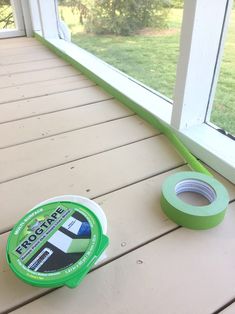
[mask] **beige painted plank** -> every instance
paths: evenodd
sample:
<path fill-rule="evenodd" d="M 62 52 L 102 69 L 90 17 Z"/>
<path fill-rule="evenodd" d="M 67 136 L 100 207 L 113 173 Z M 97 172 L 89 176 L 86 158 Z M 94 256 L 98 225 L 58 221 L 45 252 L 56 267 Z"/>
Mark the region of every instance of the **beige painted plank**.
<path fill-rule="evenodd" d="M 10 87 L 2 89 L 0 95 L 0 103 L 11 102 L 22 99 L 41 96 L 56 93 L 62 92 L 67 90 L 71 90 L 84 87 L 93 86 L 94 84 L 92 81 L 88 80 L 82 75 L 75 76 L 42 82 L 38 82 L 21 86 Z"/>
<path fill-rule="evenodd" d="M 28 285 L 24 284 L 20 279 L 18 279 L 10 269 L 6 261 L 5 255 L 6 249 L 6 244 L 9 233 L 6 233 L 0 236 L 0 255 L 1 259 L 0 274 L 0 293 L 1 291 L 0 300 L 0 310 L 1 312 L 9 310 L 11 308 L 16 306 L 29 299 L 33 297 L 41 294 L 47 290 L 45 289 L 41 289 Z"/>
<path fill-rule="evenodd" d="M 108 100 L 102 102 L 52 113 L 36 117 L 29 118 L 8 123 L 0 124 L 0 134 L 5 134 L 5 136 L 0 137 L 0 148 L 2 148 L 46 137 L 90 126 L 100 123 L 133 115 L 133 113 L 115 100 Z"/>
<path fill-rule="evenodd" d="M 14 49 L 20 47 L 38 46 L 39 46 L 42 44 L 35 39 L 33 38 L 22 37 L 18 37 L 18 38 L 5 39 L 1 39 L 0 42 L 0 48 L 3 49 L 7 49 L 12 48 Z"/>
<path fill-rule="evenodd" d="M 7 148 L 1 150 L 0 159 L 0 182 L 2 182 L 26 175 L 63 164 L 74 160 L 82 158 L 124 145 L 153 136 L 157 133 L 155 129 L 149 126 L 141 119 L 135 116 L 129 117 L 109 122 L 70 132 L 39 140 Z"/>
<path fill-rule="evenodd" d="M 95 201 L 101 205 L 106 214 L 108 222 L 108 233 L 110 240 L 110 245 L 106 252 L 107 256 L 106 261 L 114 258 L 162 234 L 175 228 L 175 225 L 165 217 L 160 207 L 160 193 L 162 184 L 166 177 L 177 171 L 184 171 L 189 168 L 185 166 L 177 169 L 137 183 L 114 192 L 95 199 Z M 3 234 L 0 238 L 0 258 L 3 262 L 0 265 L 0 273 L 4 274 L 0 278 L 0 312 L 16 306 L 25 302 L 31 298 L 38 296 L 46 290 L 43 289 L 33 288 L 17 279 L 12 273 L 8 267 L 4 258 L 1 258 L 5 253 L 5 247 L 8 234 Z M 231 192 L 231 197 L 235 197 L 235 189 L 226 181 L 226 186 Z M 86 283 L 84 282 L 81 287 Z"/>
<path fill-rule="evenodd" d="M 146 241 L 174 228 L 175 226 L 172 222 L 166 219 L 159 206 L 160 198 L 160 188 L 165 177 L 176 171 L 174 171 L 143 181 L 115 192 L 106 195 L 94 200 L 101 204 L 107 216 L 108 222 L 108 232 L 110 240 L 110 245 L 107 251 L 107 261 L 137 246 Z M 8 233 L 0 235 L 0 258 L 2 262 L 0 265 L 0 273 L 4 275 L 0 277 L 0 311 L 5 311 L 10 308 L 14 307 L 25 302 L 31 298 L 38 296 L 46 290 L 31 287 L 25 284 L 16 278 L 8 267 L 4 257 L 6 244 Z M 133 222 L 129 225 L 130 218 Z M 180 169 L 187 169 L 187 166 Z M 145 227 L 143 229 L 143 220 Z M 135 215 L 136 219 L 132 220 Z"/>
<path fill-rule="evenodd" d="M 58 58 L 55 54 L 48 50 L 42 51 L 41 52 L 39 48 L 39 51 L 32 54 L 31 53 L 27 54 L 20 54 L 16 55 L 2 56 L 0 59 L 0 64 L 3 65 L 14 64 L 21 63 L 25 63 L 34 61 L 39 60 Z"/>
<path fill-rule="evenodd" d="M 220 314 L 234 314 L 235 312 L 235 303 L 232 303 L 232 304 L 222 311 L 221 310 Z"/>
<path fill-rule="evenodd" d="M 5 75 L 7 75 L 7 72 L 6 67 L 5 67 L 1 65 L 0 68 L 0 76 Z"/>
<path fill-rule="evenodd" d="M 234 201 L 235 199 L 234 194 L 233 196 L 233 191 L 235 187 L 235 185 L 217 172 L 205 164 L 203 165 L 210 171 L 212 175 L 220 181 L 223 185 L 227 187 L 229 195 L 230 195 L 230 200 Z M 229 186 L 228 184 L 229 182 Z"/>
<path fill-rule="evenodd" d="M 80 89 L 76 90 L 68 91 L 61 93 L 24 100 L 17 101 L 0 105 L 0 123 L 6 122 L 19 119 L 40 115 L 70 108 L 81 106 L 92 103 L 110 99 L 112 97 L 106 93 L 100 88 L 96 86 L 92 86 L 84 89 Z"/>
<path fill-rule="evenodd" d="M 146 313 L 153 314 L 158 313 L 171 314 L 175 313 L 186 314 L 205 314 L 212 313 L 235 296 L 235 286 L 234 265 L 235 253 L 234 248 L 235 230 L 234 226 L 235 214 L 235 202 L 230 208 L 224 222 L 214 229 L 203 231 L 194 231 L 181 228 L 91 273 L 87 277 L 78 289 L 70 290 L 66 288 L 59 289 L 19 309 L 16 313 L 40 313 L 44 312 L 51 313 L 74 313 L 78 308 L 83 313 L 134 313 L 139 314 Z"/>
<path fill-rule="evenodd" d="M 175 171 L 172 171 L 138 183 L 106 195 L 94 200 L 102 206 L 106 213 L 109 225 L 108 232 L 110 239 L 110 245 L 107 251 L 107 260 L 111 259 L 131 249 L 172 229 L 176 226 L 165 217 L 161 210 L 159 205 L 160 199 L 160 192 L 163 181 L 166 177 Z M 0 282 L 0 303 L 2 306 L 1 310 L 14 306 L 40 294 L 45 290 L 32 288 L 16 279 L 14 280 L 13 275 L 10 273 Z M 6 272 L 10 272 L 5 262 L 1 265 Z M 1 239 L 2 243 L 1 247 L 5 246 L 6 236 Z M 231 198 L 235 196 L 235 188 L 233 187 Z M 182 167 L 176 171 L 184 171 L 187 167 Z M 229 189 L 232 186 L 227 182 Z M 9 274 L 10 280 L 7 278 Z M 14 290 L 11 289 L 13 285 Z M 81 287 L 86 283 L 84 282 Z"/>
<path fill-rule="evenodd" d="M 41 52 L 50 52 L 50 50 L 41 44 L 42 45 L 24 46 L 20 46 L 16 48 L 0 48 L 0 60 L 3 56 L 3 58 L 6 56 L 11 56 L 26 55 L 33 54 Z"/>
<path fill-rule="evenodd" d="M 67 65 L 69 66 L 58 67 L 49 69 L 45 69 L 36 71 L 29 73 L 27 72 L 9 75 L 2 76 L 0 80 L 0 88 L 4 88 L 13 86 L 29 84 L 36 82 L 52 80 L 57 79 L 64 78 L 81 74 L 71 66 Z"/>
<path fill-rule="evenodd" d="M 25 63 L 21 63 L 8 65 L 2 65 L 0 68 L 0 75 L 13 74 L 15 73 L 30 72 L 37 70 L 41 70 L 49 68 L 60 67 L 60 66 L 69 65 L 65 61 L 59 58 L 54 58 L 56 59 L 40 60 Z"/>
<path fill-rule="evenodd" d="M 137 183 L 127 187 L 100 197 L 94 200 L 105 210 L 108 222 L 108 232 L 110 239 L 110 245 L 107 250 L 107 259 L 111 258 L 114 256 L 119 256 L 125 252 L 131 250 L 136 247 L 169 231 L 177 226 L 165 216 L 160 207 L 161 189 L 163 183 L 166 178 L 174 173 L 181 171 L 190 171 L 189 166 L 184 166 L 154 177 Z M 235 199 L 235 186 L 226 181 L 225 186 L 228 190 L 230 195 L 230 199 Z"/>
<path fill-rule="evenodd" d="M 4 204 L 4 211 L 0 211 L 0 232 L 7 230 L 30 208 L 41 201 L 50 197 L 57 195 L 70 194 L 83 195 L 90 198 L 94 198 L 136 182 L 145 179 L 183 164 L 182 160 L 168 142 L 164 136 L 161 135 L 150 139 L 141 141 L 115 149 L 93 156 L 63 165 L 31 175 L 0 184 L 0 191 L 1 203 Z"/>

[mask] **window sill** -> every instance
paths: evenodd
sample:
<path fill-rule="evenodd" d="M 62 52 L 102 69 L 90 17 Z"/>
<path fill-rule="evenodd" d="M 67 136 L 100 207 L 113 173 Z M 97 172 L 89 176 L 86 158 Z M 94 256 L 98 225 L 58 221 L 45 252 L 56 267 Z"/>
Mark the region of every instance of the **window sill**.
<path fill-rule="evenodd" d="M 0 39 L 8 38 L 13 37 L 18 37 L 25 36 L 25 32 L 24 30 L 12 29 L 1 29 L 0 32 Z"/>
<path fill-rule="evenodd" d="M 137 81 L 106 63 L 85 50 L 80 48 L 74 44 L 65 41 L 60 39 L 43 39 L 39 32 L 36 37 L 65 59 L 72 63 L 89 77 L 94 80 L 106 90 L 116 96 L 122 101 L 121 94 L 127 100 L 131 102 L 137 109 L 147 112 L 151 116 L 156 117 L 162 122 L 170 127 L 172 111 L 172 104 L 169 99 Z M 179 131 L 178 135 L 191 152 L 197 157 L 231 181 L 235 184 L 235 142 L 206 124 L 204 124 Z"/>
<path fill-rule="evenodd" d="M 181 131 L 179 135 L 183 142 L 188 147 L 191 152 L 207 164 L 225 177 L 232 182 L 235 183 L 235 141 L 220 133 L 215 129 L 209 125 L 204 123 L 200 125 L 192 127 L 189 129 Z"/>

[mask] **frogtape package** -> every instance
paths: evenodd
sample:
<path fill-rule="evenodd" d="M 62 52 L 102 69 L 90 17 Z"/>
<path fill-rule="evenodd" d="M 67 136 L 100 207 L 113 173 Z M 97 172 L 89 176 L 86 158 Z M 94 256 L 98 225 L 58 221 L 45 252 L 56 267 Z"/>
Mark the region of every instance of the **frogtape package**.
<path fill-rule="evenodd" d="M 32 285 L 43 287 L 58 287 L 64 285 L 72 288 L 77 286 L 101 256 L 108 244 L 107 229 L 107 222 L 105 214 L 98 204 L 88 199 L 81 197 L 68 195 L 53 198 L 39 204 L 28 212 L 14 227 L 9 236 L 7 246 L 7 260 L 14 273 L 22 280 Z"/>

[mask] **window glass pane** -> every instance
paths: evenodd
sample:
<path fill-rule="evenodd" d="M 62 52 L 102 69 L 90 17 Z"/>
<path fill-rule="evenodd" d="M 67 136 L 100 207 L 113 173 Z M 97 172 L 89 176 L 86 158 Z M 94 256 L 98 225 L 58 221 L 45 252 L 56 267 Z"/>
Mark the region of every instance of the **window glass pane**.
<path fill-rule="evenodd" d="M 179 51 L 179 42 L 181 23 L 183 11 L 183 0 L 152 0 L 148 1 L 138 0 L 113 1 L 107 0 L 76 0 L 72 1 L 66 0 L 59 0 L 59 10 L 61 19 L 65 21 L 72 33 L 72 41 L 81 47 L 91 52 L 103 60 L 148 86 L 168 97 L 172 99 L 173 95 L 176 75 L 176 69 Z"/>
<path fill-rule="evenodd" d="M 12 7 L 10 3 L 10 0 L 0 0 L 0 29 L 14 29 L 15 27 L 13 12 Z"/>
<path fill-rule="evenodd" d="M 235 135 L 235 7 L 232 11 L 232 14 L 230 20 L 228 33 L 226 38 L 225 47 L 219 78 L 215 96 L 211 118 L 211 122 L 212 122 L 218 126 L 231 134 Z"/>

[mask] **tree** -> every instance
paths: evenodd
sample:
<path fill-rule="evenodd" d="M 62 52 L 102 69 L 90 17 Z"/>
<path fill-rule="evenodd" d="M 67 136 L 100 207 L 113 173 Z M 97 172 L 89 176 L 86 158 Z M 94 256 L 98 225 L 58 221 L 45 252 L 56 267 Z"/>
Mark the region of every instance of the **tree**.
<path fill-rule="evenodd" d="M 9 1 L 5 0 L 0 0 L 0 28 L 7 28 L 11 25 L 14 24 L 14 20 L 13 13 L 9 4 Z"/>
<path fill-rule="evenodd" d="M 165 24 L 165 19 L 168 12 L 166 8 L 168 7 L 169 3 L 165 0 L 94 0 L 90 0 L 90 7 L 85 27 L 88 32 L 94 32 L 100 34 L 129 35 L 145 27 L 163 27 Z"/>
<path fill-rule="evenodd" d="M 79 13 L 79 21 L 82 26 L 84 23 L 84 19 L 86 19 L 88 14 L 89 10 L 87 5 L 89 1 L 87 0 L 60 0 L 58 1 L 59 5 L 61 5 L 66 6 L 71 8 L 73 14 L 74 12 Z"/>
<path fill-rule="evenodd" d="M 182 0 L 171 0 L 170 3 L 172 8 L 183 8 L 184 4 L 184 1 Z"/>

